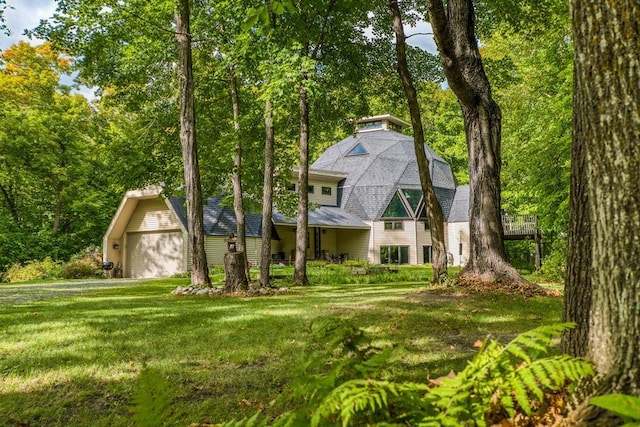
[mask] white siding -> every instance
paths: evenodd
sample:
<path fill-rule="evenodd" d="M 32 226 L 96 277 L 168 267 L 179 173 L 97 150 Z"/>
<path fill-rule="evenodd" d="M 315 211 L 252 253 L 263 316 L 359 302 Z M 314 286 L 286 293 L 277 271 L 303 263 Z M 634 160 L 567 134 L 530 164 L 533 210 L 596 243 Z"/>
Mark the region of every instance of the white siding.
<path fill-rule="evenodd" d="M 429 229 L 425 230 L 423 221 L 417 221 L 415 224 L 416 233 L 416 237 L 417 261 L 418 264 L 424 264 L 424 258 L 423 246 L 431 246 L 432 244 L 431 233 Z"/>
<path fill-rule="evenodd" d="M 309 193 L 309 202 L 314 203 L 320 205 L 337 206 L 337 183 L 335 182 L 316 179 L 309 179 L 309 185 L 314 187 L 314 193 Z M 331 195 L 322 195 L 322 187 L 327 187 L 331 189 Z"/>
<path fill-rule="evenodd" d="M 336 253 L 348 253 L 348 259 L 353 260 L 359 260 L 373 262 L 368 253 L 368 245 L 370 238 L 370 231 L 367 229 L 362 230 L 348 229 L 336 229 Z"/>
<path fill-rule="evenodd" d="M 449 245 L 448 246 L 448 250 L 453 256 L 453 265 L 459 266 L 460 265 L 465 265 L 469 258 L 469 222 L 460 222 L 458 223 L 449 223 L 447 232 Z M 460 254 L 460 244 L 462 244 L 462 254 Z"/>
<path fill-rule="evenodd" d="M 412 219 L 403 221 L 403 230 L 384 230 L 384 221 L 377 221 L 373 223 L 373 234 L 372 247 L 371 249 L 374 254 L 374 263 L 380 263 L 380 246 L 409 246 L 409 264 L 417 264 L 416 243 L 416 224 Z M 421 245 L 419 250 L 422 250 Z M 399 222 L 397 220 L 393 222 Z"/>
<path fill-rule="evenodd" d="M 224 265 L 224 256 L 227 250 L 226 236 L 205 236 L 205 251 L 207 255 L 207 263 L 209 266 L 220 265 Z M 261 238 L 247 237 L 246 239 L 247 249 L 247 254 L 248 262 L 253 266 L 257 265 L 260 256 L 261 244 Z M 191 265 L 191 257 L 189 257 L 189 268 Z"/>
<path fill-rule="evenodd" d="M 180 224 L 172 211 L 170 211 L 164 199 L 144 199 L 139 201 L 135 210 L 128 223 L 125 231 L 130 232 L 157 231 L 162 230 L 175 230 L 180 229 Z"/>

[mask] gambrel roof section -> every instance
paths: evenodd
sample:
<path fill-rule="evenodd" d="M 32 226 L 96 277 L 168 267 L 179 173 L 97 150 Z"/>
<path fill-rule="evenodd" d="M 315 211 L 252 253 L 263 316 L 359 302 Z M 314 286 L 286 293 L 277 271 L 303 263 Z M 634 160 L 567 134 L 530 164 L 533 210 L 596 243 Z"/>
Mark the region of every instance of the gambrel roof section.
<path fill-rule="evenodd" d="M 349 173 L 341 188 L 342 194 L 341 207 L 365 220 L 379 220 L 398 188 L 411 189 L 420 189 L 420 182 L 413 144 L 413 138 L 394 131 L 379 130 L 359 133 L 348 137 L 328 148 L 313 164 L 313 168 Z M 444 160 L 429 147 L 425 145 L 426 154 L 430 165 L 430 173 L 438 199 L 443 209 L 444 217 L 448 217 L 455 193 L 456 183 L 450 167 Z M 355 146 L 365 151 L 368 155 L 348 155 Z"/>

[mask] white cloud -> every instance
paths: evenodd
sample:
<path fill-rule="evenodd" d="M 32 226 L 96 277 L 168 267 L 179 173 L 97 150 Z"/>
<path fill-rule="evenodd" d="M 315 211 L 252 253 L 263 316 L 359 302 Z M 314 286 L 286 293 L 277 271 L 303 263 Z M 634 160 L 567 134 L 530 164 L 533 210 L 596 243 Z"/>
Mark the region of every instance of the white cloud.
<path fill-rule="evenodd" d="M 52 16 L 56 8 L 56 0 L 8 0 L 10 8 L 5 11 L 6 26 L 11 30 L 11 35 L 7 37 L 4 33 L 0 34 L 0 49 L 5 49 L 21 40 L 34 44 L 41 43 L 43 40 L 30 40 L 22 33 L 27 29 L 32 29 L 38 25 L 41 19 L 46 19 Z"/>

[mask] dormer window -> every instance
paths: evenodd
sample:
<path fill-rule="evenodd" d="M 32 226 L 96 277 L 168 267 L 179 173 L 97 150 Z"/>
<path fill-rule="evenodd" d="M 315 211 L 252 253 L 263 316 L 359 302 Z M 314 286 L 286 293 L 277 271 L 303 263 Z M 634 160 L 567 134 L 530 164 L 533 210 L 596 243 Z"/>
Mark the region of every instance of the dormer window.
<path fill-rule="evenodd" d="M 355 156 L 368 154 L 367 150 L 359 143 L 353 147 L 346 155 L 347 156 Z"/>

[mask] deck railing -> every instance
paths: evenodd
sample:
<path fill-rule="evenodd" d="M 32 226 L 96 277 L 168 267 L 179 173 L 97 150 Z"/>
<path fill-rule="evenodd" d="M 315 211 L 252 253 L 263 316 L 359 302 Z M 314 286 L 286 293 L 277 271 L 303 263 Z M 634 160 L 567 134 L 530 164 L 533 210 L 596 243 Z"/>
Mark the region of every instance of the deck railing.
<path fill-rule="evenodd" d="M 536 215 L 521 215 L 503 214 L 502 218 L 504 233 L 505 236 L 535 236 L 538 231 L 538 219 Z"/>

